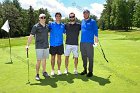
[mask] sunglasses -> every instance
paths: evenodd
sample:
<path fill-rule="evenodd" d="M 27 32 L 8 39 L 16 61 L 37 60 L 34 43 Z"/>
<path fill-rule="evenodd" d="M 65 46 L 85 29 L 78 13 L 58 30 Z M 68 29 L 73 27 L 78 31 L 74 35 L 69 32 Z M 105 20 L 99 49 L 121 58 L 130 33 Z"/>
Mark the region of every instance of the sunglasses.
<path fill-rule="evenodd" d="M 75 16 L 69 16 L 69 18 L 75 18 Z"/>
<path fill-rule="evenodd" d="M 42 19 L 46 19 L 46 17 L 39 17 Z"/>

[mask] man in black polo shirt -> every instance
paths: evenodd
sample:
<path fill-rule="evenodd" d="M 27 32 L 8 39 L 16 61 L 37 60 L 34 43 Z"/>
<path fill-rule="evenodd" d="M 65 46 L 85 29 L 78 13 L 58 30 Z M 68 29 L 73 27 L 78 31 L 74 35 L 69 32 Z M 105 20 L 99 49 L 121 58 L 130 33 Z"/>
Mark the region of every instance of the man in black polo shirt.
<path fill-rule="evenodd" d="M 26 49 L 28 49 L 30 44 L 32 40 L 33 35 L 35 38 L 35 43 L 36 55 L 37 59 L 36 68 L 36 75 L 35 79 L 38 80 L 40 80 L 39 73 L 40 65 L 42 60 L 42 62 L 43 72 L 42 70 L 43 75 L 45 78 L 49 77 L 48 73 L 46 71 L 46 59 L 49 58 L 49 50 L 48 35 L 48 29 L 49 31 L 48 27 L 45 22 L 46 22 L 46 15 L 44 14 L 40 14 L 39 17 L 39 23 L 35 24 L 32 29 L 29 37 L 27 43 Z"/>
<path fill-rule="evenodd" d="M 64 73 L 67 74 L 68 73 L 68 69 L 69 57 L 70 53 L 73 52 L 74 60 L 75 67 L 74 68 L 74 74 L 78 74 L 77 70 L 78 60 L 78 41 L 79 33 L 81 29 L 81 25 L 79 23 L 75 22 L 75 14 L 74 13 L 70 13 L 69 16 L 70 22 L 69 23 L 65 25 L 66 33 L 66 42 L 65 57 L 65 66 L 66 68 Z"/>

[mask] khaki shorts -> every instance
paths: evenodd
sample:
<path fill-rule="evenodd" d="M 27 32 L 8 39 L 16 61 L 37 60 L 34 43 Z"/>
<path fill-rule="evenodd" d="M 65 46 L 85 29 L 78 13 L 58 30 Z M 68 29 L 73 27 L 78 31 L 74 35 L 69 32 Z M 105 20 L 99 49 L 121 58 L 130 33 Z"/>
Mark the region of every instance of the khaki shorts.
<path fill-rule="evenodd" d="M 48 59 L 49 57 L 49 48 L 45 49 L 36 49 L 36 54 L 37 60 Z"/>
<path fill-rule="evenodd" d="M 72 52 L 74 57 L 77 58 L 78 58 L 79 54 L 78 53 L 78 45 L 66 45 L 65 54 L 65 56 L 70 56 L 71 51 Z"/>

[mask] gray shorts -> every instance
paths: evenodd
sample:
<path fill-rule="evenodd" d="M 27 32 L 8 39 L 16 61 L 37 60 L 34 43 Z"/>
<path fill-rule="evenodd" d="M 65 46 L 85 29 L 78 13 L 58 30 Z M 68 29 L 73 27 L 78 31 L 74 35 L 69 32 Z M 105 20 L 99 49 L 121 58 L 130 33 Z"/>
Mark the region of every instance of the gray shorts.
<path fill-rule="evenodd" d="M 49 48 L 45 49 L 36 49 L 36 54 L 37 60 L 48 59 L 49 57 Z"/>

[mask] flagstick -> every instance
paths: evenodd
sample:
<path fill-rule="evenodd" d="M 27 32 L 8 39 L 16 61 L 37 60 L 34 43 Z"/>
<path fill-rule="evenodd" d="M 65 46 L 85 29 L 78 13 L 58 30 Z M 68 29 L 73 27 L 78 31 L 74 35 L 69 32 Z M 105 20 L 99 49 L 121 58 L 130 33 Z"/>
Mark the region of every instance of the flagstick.
<path fill-rule="evenodd" d="M 9 37 L 9 41 L 10 53 L 10 60 L 11 62 L 9 63 L 13 63 L 12 60 L 11 53 L 11 49 L 10 36 L 10 32 L 9 31 L 10 29 L 8 19 L 1 28 L 2 29 L 6 31 L 7 32 L 8 32 Z"/>
<path fill-rule="evenodd" d="M 12 64 L 13 62 L 12 63 L 11 51 L 11 46 L 10 37 L 10 33 L 8 32 L 9 37 L 9 41 L 10 53 L 10 60 Z"/>

